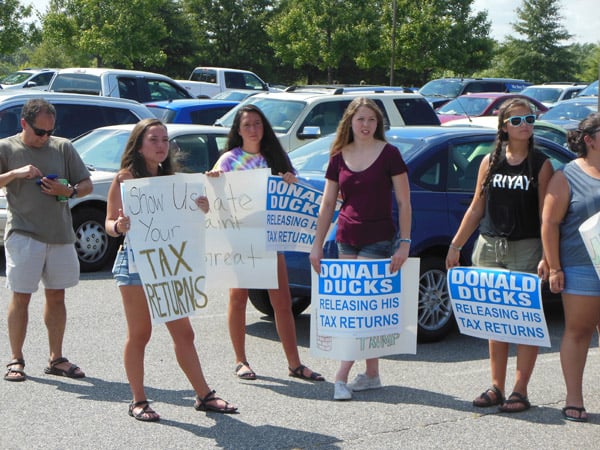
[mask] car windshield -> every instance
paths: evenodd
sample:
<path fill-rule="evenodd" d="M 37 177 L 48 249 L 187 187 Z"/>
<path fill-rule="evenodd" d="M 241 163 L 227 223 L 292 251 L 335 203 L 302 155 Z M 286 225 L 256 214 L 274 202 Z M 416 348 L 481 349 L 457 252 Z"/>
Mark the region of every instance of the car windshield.
<path fill-rule="evenodd" d="M 97 129 L 73 141 L 73 145 L 80 155 L 85 164 L 92 169 L 99 170 L 117 172 L 120 167 L 122 153 L 130 134 L 130 130 L 106 129 Z"/>
<path fill-rule="evenodd" d="M 424 85 L 418 92 L 424 96 L 437 96 L 451 98 L 457 97 L 461 93 L 462 83 L 458 80 L 446 80 L 443 79 L 439 80 L 433 80 Z"/>
<path fill-rule="evenodd" d="M 324 174 L 327 168 L 329 161 L 330 148 L 334 140 L 335 135 L 330 135 L 302 146 L 289 153 L 290 159 L 294 168 L 299 172 L 319 172 Z M 407 160 L 411 154 L 423 145 L 423 141 L 419 139 L 402 138 L 391 134 L 386 137 L 388 142 L 399 149 L 404 159 Z"/>
<path fill-rule="evenodd" d="M 596 80 L 596 81 L 590 84 L 579 93 L 578 96 L 598 96 L 598 89 L 599 91 L 598 84 L 598 80 Z"/>
<path fill-rule="evenodd" d="M 250 92 L 234 91 L 228 90 L 230 91 L 223 91 L 217 94 L 212 97 L 213 99 L 217 99 L 235 101 L 241 101 L 254 93 Z"/>
<path fill-rule="evenodd" d="M 264 114 L 276 133 L 286 133 L 297 119 L 305 107 L 305 102 L 301 101 L 286 100 L 276 99 L 268 97 L 250 97 L 238 106 L 234 108 L 217 121 L 219 125 L 226 127 L 231 127 L 237 111 L 241 107 L 245 105 L 252 104 L 258 107 Z"/>
<path fill-rule="evenodd" d="M 563 90 L 564 89 L 558 88 L 544 88 L 528 87 L 521 92 L 521 94 L 531 97 L 541 102 L 550 103 L 554 103 L 558 101 L 559 97 Z"/>
<path fill-rule="evenodd" d="M 597 111 L 597 104 L 594 102 L 590 103 L 576 102 L 570 103 L 560 102 L 542 116 L 544 120 L 567 120 L 580 121 L 586 118 L 592 113 Z"/>
<path fill-rule="evenodd" d="M 3 84 L 12 85 L 21 83 L 25 81 L 32 76 L 30 75 L 32 74 L 25 72 L 16 72 L 11 74 L 10 74 L 3 78 L 0 82 L 0 84 Z"/>
<path fill-rule="evenodd" d="M 485 98 L 464 96 L 460 96 L 444 105 L 437 110 L 439 114 L 465 115 L 472 116 L 477 116 L 482 115 L 486 108 L 495 100 L 491 98 Z"/>

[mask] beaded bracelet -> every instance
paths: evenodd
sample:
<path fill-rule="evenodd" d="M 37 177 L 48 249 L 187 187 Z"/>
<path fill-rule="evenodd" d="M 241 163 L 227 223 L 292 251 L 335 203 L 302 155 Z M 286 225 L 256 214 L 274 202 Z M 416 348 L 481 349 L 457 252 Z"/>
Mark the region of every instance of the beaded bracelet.
<path fill-rule="evenodd" d="M 406 238 L 402 238 L 398 240 L 399 243 L 403 243 L 404 242 L 410 244 L 412 243 L 411 239 Z"/>

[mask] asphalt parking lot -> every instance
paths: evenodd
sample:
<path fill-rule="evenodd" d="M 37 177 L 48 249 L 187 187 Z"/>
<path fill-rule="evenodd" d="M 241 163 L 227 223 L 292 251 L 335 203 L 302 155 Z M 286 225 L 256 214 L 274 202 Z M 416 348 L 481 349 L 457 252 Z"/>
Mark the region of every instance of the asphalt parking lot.
<path fill-rule="evenodd" d="M 471 400 L 490 384 L 486 342 L 454 333 L 442 343 L 419 345 L 417 355 L 398 355 L 380 360 L 383 389 L 359 393 L 349 402 L 333 402 L 333 378 L 338 362 L 313 358 L 309 352 L 308 314 L 301 315 L 297 321 L 301 360 L 327 377 L 326 383 L 312 383 L 288 377 L 285 361 L 273 324 L 248 306 L 248 357 L 260 379 L 242 382 L 233 375 L 234 363 L 226 325 L 226 288 L 210 291 L 208 308 L 192 319 L 203 367 L 210 385 L 221 396 L 241 408 L 237 416 L 198 412 L 193 409 L 193 392 L 176 364 L 166 327 L 157 325 L 146 355 L 146 390 L 162 420 L 158 423 L 139 423 L 126 414 L 130 394 L 121 359 L 125 329 L 120 296 L 108 271 L 82 275 L 81 283 L 67 293 L 69 319 L 64 344 L 65 355 L 84 369 L 88 377 L 77 381 L 43 374 L 47 358 L 47 340 L 42 318 L 43 296 L 38 291 L 31 301 L 29 330 L 25 346 L 27 381 L 23 383 L 0 382 L 0 449 L 114 449 L 137 448 L 158 449 L 199 448 L 248 449 L 470 449 L 543 448 L 596 449 L 600 435 L 600 354 L 596 336 L 589 354 L 584 383 L 586 406 L 591 418 L 588 424 L 564 422 L 560 414 L 565 392 L 558 350 L 562 327 L 562 312 L 558 303 L 550 306 L 547 311 L 552 348 L 542 349 L 530 385 L 531 411 L 513 415 L 499 413 L 494 408 L 481 410 L 471 407 Z M 2 313 L 0 317 L 0 350 L 7 363 L 10 355 L 6 329 L 6 306 L 10 293 L 2 287 Z M 509 364 L 509 381 L 513 379 L 515 361 L 512 355 Z M 350 376 L 365 367 L 360 362 Z"/>

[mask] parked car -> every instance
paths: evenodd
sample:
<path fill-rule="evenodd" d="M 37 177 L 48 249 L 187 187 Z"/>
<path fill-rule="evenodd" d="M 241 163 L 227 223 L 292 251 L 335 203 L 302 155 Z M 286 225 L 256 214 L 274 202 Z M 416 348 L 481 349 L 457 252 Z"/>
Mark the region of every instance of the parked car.
<path fill-rule="evenodd" d="M 452 99 L 464 94 L 486 92 L 519 92 L 531 84 L 525 80 L 505 78 L 441 78 L 430 81 L 423 86 L 419 91 L 430 102 L 434 109 L 437 109 Z"/>
<path fill-rule="evenodd" d="M 587 86 L 587 83 L 567 82 L 563 82 L 561 83 L 547 83 L 529 86 L 522 91 L 521 94 L 526 95 L 539 101 L 549 108 L 555 106 L 558 102 L 569 99 L 574 97 Z"/>
<path fill-rule="evenodd" d="M 545 138 L 565 147 L 567 147 L 567 136 L 568 132 L 562 127 L 546 121 L 538 119 L 534 125 L 534 136 Z M 494 116 L 478 116 L 448 121 L 442 124 L 444 127 L 461 126 L 483 127 L 497 129 L 498 125 L 498 117 Z"/>
<path fill-rule="evenodd" d="M 166 123 L 180 123 L 210 125 L 239 103 L 239 101 L 232 101 L 205 99 L 180 99 L 175 100 L 147 103 L 146 105 L 157 117 Z"/>
<path fill-rule="evenodd" d="M 238 90 L 244 90 L 258 92 L 262 91 L 267 92 L 270 90 L 268 85 L 254 73 L 246 70 L 217 67 L 196 67 L 192 72 L 188 80 L 176 80 L 190 93 L 192 97 L 201 98 L 210 98 L 217 94 L 231 89 Z"/>
<path fill-rule="evenodd" d="M 497 130 L 471 127 L 398 127 L 386 131 L 387 140 L 399 149 L 408 167 L 411 193 L 412 212 L 411 257 L 420 257 L 420 267 L 418 321 L 418 336 L 421 341 L 434 341 L 443 338 L 455 325 L 446 284 L 445 258 L 448 246 L 461 221 L 474 193 L 480 160 L 493 149 Z M 308 144 L 290 153 L 291 162 L 298 172 L 299 177 L 319 189 L 323 189 L 325 171 L 328 164 L 330 147 L 335 137 L 331 135 Z M 311 285 L 311 267 L 307 253 L 285 252 L 294 313 L 298 314 L 310 305 Z M 561 167 L 576 155 L 558 144 L 542 138 L 536 138 L 536 147 L 550 157 L 554 168 Z M 262 290 L 250 290 L 249 297 L 254 306 L 264 314 L 272 314 L 267 292 Z M 335 228 L 327 238 L 324 248 L 324 258 L 336 258 Z M 461 262 L 469 266 L 472 248 L 476 235 L 465 244 Z"/>
<path fill-rule="evenodd" d="M 23 69 L 12 73 L 4 77 L 0 82 L 1 89 L 10 89 L 33 88 L 43 90 L 47 90 L 50 81 L 57 69 L 44 68 L 40 69 L 29 68 L 27 69 Z"/>
<path fill-rule="evenodd" d="M 188 91 L 172 79 L 164 75 L 150 72 L 104 68 L 65 68 L 56 72 L 47 90 L 57 92 L 65 92 L 112 97 L 125 98 L 144 103 L 166 100 L 192 98 Z"/>
<path fill-rule="evenodd" d="M 521 94 L 501 93 L 491 92 L 489 93 L 477 93 L 462 95 L 441 106 L 437 111 L 439 117 L 442 124 L 449 121 L 467 117 L 488 116 L 497 116 L 500 106 L 506 101 L 513 98 L 521 98 L 528 101 L 533 112 L 537 116 L 547 111 L 548 107 L 536 100 Z"/>
<path fill-rule="evenodd" d="M 290 151 L 310 141 L 334 132 L 338 125 L 346 108 L 355 97 L 362 96 L 372 99 L 381 109 L 386 126 L 425 125 L 440 125 L 439 119 L 427 101 L 419 94 L 399 92 L 383 92 L 379 89 L 371 87 L 353 88 L 351 93 L 347 93 L 346 88 L 338 86 L 327 87 L 319 86 L 308 86 L 278 93 L 264 93 L 255 95 L 246 99 L 215 122 L 215 125 L 231 127 L 237 110 L 247 104 L 252 104 L 260 108 L 267 118 L 285 149 Z"/>
<path fill-rule="evenodd" d="M 544 121 L 549 122 L 562 127 L 568 130 L 577 128 L 579 122 L 585 118 L 590 114 L 598 111 L 598 98 L 593 96 L 585 97 L 579 97 L 579 96 L 572 99 L 563 101 L 558 104 L 547 112 L 540 116 Z"/>
<path fill-rule="evenodd" d="M 94 187 L 93 192 L 86 196 L 69 200 L 76 237 L 75 247 L 77 252 L 82 273 L 100 270 L 115 258 L 121 240 L 107 236 L 104 227 L 108 190 L 111 182 L 120 166 L 121 156 L 134 124 L 98 128 L 74 140 L 73 144 L 90 170 Z M 225 147 L 227 136 L 225 129 L 218 127 L 196 125 L 166 124 L 171 145 L 171 150 L 175 152 L 182 172 L 193 173 L 206 171 L 212 167 Z M 0 233 L 3 238 L 6 221 L 6 200 L 3 194 L 0 198 Z"/>
<path fill-rule="evenodd" d="M 20 123 L 21 109 L 25 102 L 34 98 L 44 98 L 54 105 L 57 113 L 55 135 L 72 139 L 92 129 L 103 126 L 117 124 L 137 123 L 141 119 L 155 116 L 144 106 L 132 100 L 71 94 L 56 93 L 29 89 L 25 90 L 8 90 L 0 90 L 0 138 L 16 134 L 22 130 Z"/>
<path fill-rule="evenodd" d="M 598 97 L 598 80 L 596 80 L 588 85 L 588 86 L 581 91 L 579 92 L 578 97 L 594 96 Z"/>

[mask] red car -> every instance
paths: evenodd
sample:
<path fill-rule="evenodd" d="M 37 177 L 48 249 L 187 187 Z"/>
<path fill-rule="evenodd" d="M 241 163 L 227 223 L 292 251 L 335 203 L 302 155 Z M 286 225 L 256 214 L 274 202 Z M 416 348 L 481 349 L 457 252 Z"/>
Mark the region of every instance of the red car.
<path fill-rule="evenodd" d="M 501 93 L 492 92 L 488 93 L 474 93 L 460 96 L 441 106 L 437 111 L 441 124 L 453 120 L 479 116 L 496 116 L 500 107 L 506 100 L 514 98 L 523 98 L 530 102 L 532 111 L 538 116 L 549 109 L 540 102 L 530 97 L 521 94 L 513 93 Z"/>

